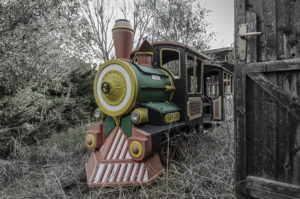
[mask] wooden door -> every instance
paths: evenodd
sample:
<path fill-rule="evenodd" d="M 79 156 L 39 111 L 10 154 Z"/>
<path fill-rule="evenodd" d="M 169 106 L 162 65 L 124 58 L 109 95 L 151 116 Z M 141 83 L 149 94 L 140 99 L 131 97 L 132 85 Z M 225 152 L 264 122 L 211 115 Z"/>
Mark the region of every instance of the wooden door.
<path fill-rule="evenodd" d="M 235 0 L 235 89 L 234 93 L 235 115 L 236 169 L 235 167 L 236 185 L 236 194 L 238 199 L 251 198 L 277 199 L 300 198 L 300 0 Z M 253 36 L 241 36 L 246 26 L 246 32 L 262 32 L 263 35 L 249 34 Z"/>
<path fill-rule="evenodd" d="M 213 119 L 216 120 L 221 120 L 222 118 L 222 96 L 217 97 L 219 98 L 213 99 Z"/>

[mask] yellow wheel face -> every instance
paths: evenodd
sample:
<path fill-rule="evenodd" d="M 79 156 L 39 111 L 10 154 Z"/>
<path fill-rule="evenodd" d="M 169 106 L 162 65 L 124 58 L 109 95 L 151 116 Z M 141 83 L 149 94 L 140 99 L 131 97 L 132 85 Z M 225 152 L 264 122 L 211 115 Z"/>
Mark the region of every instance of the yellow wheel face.
<path fill-rule="evenodd" d="M 143 149 L 141 144 L 139 144 L 141 143 L 137 141 L 133 141 L 130 145 L 129 147 L 129 151 L 132 157 L 136 158 L 140 158 L 143 152 Z"/>
<path fill-rule="evenodd" d="M 94 82 L 94 96 L 98 106 L 101 111 L 110 116 L 121 116 L 127 114 L 135 105 L 138 90 L 137 79 L 134 71 L 128 63 L 120 60 L 115 59 L 106 62 L 101 66 L 97 72 Z"/>
<path fill-rule="evenodd" d="M 116 70 L 109 70 L 104 76 L 102 80 L 101 85 L 109 85 L 109 88 L 105 87 L 102 87 L 101 93 L 106 103 L 113 106 L 120 104 L 124 99 L 126 94 L 126 80 L 121 72 Z"/>

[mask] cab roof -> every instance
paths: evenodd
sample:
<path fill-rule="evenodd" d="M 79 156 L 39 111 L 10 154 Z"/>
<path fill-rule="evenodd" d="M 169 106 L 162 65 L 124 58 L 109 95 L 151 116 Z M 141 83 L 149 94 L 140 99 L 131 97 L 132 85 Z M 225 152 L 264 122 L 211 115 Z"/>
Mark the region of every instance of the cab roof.
<path fill-rule="evenodd" d="M 199 57 L 203 59 L 210 60 L 209 56 L 207 56 L 207 55 L 196 50 L 188 46 L 181 43 L 175 42 L 163 41 L 160 41 L 156 42 L 150 43 L 153 47 L 158 46 L 170 46 L 182 48 L 186 49 L 197 55 Z M 136 54 L 136 52 L 138 48 L 130 52 L 131 57 L 135 52 Z"/>

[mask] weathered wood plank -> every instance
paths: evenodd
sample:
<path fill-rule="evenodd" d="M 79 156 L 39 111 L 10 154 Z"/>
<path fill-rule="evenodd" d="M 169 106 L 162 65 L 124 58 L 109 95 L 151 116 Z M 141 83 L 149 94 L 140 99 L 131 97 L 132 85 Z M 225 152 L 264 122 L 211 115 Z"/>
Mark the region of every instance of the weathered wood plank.
<path fill-rule="evenodd" d="M 276 179 L 283 182 L 290 182 L 291 180 L 291 169 L 289 163 L 290 163 L 289 156 L 290 147 L 289 146 L 289 139 L 290 135 L 289 122 L 288 114 L 284 108 L 280 106 L 278 106 L 277 111 L 277 115 L 278 119 L 277 120 L 277 151 L 276 150 L 277 155 L 276 166 L 277 170 Z M 285 85 L 284 86 L 285 78 L 289 75 L 287 74 L 289 73 L 285 72 L 284 73 L 280 73 L 276 76 L 278 76 L 277 81 L 277 85 L 283 90 L 288 91 Z"/>
<path fill-rule="evenodd" d="M 248 73 L 248 76 L 258 85 L 266 92 L 270 95 L 282 106 L 291 114 L 297 119 L 300 120 L 300 104 L 298 103 L 291 97 L 285 92 L 278 87 L 278 86 L 271 82 L 261 73 Z"/>
<path fill-rule="evenodd" d="M 276 177 L 276 156 L 277 134 L 277 104 L 273 98 L 268 93 L 264 91 L 262 96 L 262 100 L 263 106 L 259 108 L 258 106 L 258 108 L 261 112 L 264 118 L 264 122 L 265 130 L 266 131 L 262 132 L 264 135 L 264 149 L 261 153 L 263 154 L 263 167 L 261 168 L 263 171 L 263 176 L 270 179 L 275 179 Z M 277 78 L 276 73 L 268 73 L 267 77 L 269 81 L 276 84 L 277 80 Z"/>
<path fill-rule="evenodd" d="M 276 14 L 277 32 L 277 58 L 283 60 L 281 59 L 286 59 L 290 58 L 289 56 L 288 39 L 288 35 L 290 31 L 290 20 L 291 22 L 290 16 L 290 12 L 289 10 L 291 1 L 289 0 L 277 0 L 277 4 L 276 7 L 277 7 L 276 11 L 277 15 Z"/>
<path fill-rule="evenodd" d="M 300 185 L 300 122 L 299 120 L 295 120 L 295 118 L 290 118 L 291 128 L 292 134 L 290 137 L 291 147 L 292 159 L 291 157 L 292 171 L 292 183 Z M 287 82 L 290 84 L 289 91 L 290 95 L 295 99 L 297 103 L 300 103 L 300 72 L 296 72 L 298 73 L 292 73 L 291 76 L 290 81 Z"/>
<path fill-rule="evenodd" d="M 245 4 L 246 8 L 245 7 L 246 11 L 251 12 L 253 12 L 253 0 L 246 0 L 246 6 Z"/>
<path fill-rule="evenodd" d="M 264 72 L 287 71 L 291 71 L 300 70 L 300 58 L 295 58 L 297 59 L 292 59 L 276 61 L 262 62 L 252 63 L 247 65 L 247 69 L 246 69 L 248 73 L 253 72 Z"/>
<path fill-rule="evenodd" d="M 296 185 L 289 184 L 262 178 L 260 178 L 252 176 L 248 176 L 246 185 L 248 190 L 249 190 L 250 195 L 256 198 L 273 199 L 299 199 L 300 197 L 300 186 Z"/>
<path fill-rule="evenodd" d="M 295 123 L 298 123 L 292 115 L 287 112 L 285 113 L 286 117 L 286 121 L 287 129 L 283 132 L 282 133 L 286 134 L 285 141 L 285 161 L 283 167 L 284 167 L 285 175 L 285 182 L 290 183 L 292 183 L 293 173 L 293 162 L 294 152 L 293 154 L 295 142 L 294 140 L 295 128 L 296 128 Z M 295 99 L 298 97 L 293 92 L 295 89 L 295 84 L 293 84 L 295 77 L 296 73 L 300 74 L 299 72 L 295 73 L 294 73 L 288 72 L 290 73 L 285 73 L 283 77 L 283 90 Z"/>
<path fill-rule="evenodd" d="M 258 95 L 260 96 L 258 99 L 254 100 L 254 106 L 253 112 L 254 110 L 253 127 L 253 156 L 253 162 L 249 164 L 253 164 L 253 175 L 261 177 L 263 176 L 264 153 L 263 153 L 266 149 L 265 143 L 264 142 L 266 138 L 265 135 L 265 118 L 261 111 L 263 107 L 263 102 L 261 98 L 262 94 L 263 94 L 262 89 L 260 89 L 258 85 L 253 85 L 254 89 L 254 95 Z"/>
<path fill-rule="evenodd" d="M 254 87 L 255 85 L 251 83 L 251 79 L 247 77 L 246 84 L 246 95 L 249 96 L 246 103 L 246 120 L 247 134 L 248 140 L 247 138 L 246 157 L 249 164 L 246 164 L 247 174 L 248 175 L 254 175 L 254 158 L 255 154 L 254 149 L 254 133 L 257 132 L 254 127 L 254 119 L 255 115 L 254 112 L 255 108 L 254 106 L 254 102 L 257 101 L 257 96 L 255 96 Z"/>
<path fill-rule="evenodd" d="M 236 193 L 237 198 L 248 198 L 242 195 L 246 193 L 246 188 L 242 183 L 246 178 L 246 144 L 246 112 L 245 106 L 246 98 L 245 100 L 246 94 L 246 76 L 244 71 L 245 67 L 243 64 L 235 66 L 235 83 L 236 87 L 234 98 L 234 109 L 235 115 L 234 113 L 235 121 L 235 148 L 236 154 L 235 152 L 236 160 L 235 169 Z"/>
<path fill-rule="evenodd" d="M 300 185 L 300 124 L 299 122 L 295 125 L 297 125 L 295 132 L 294 138 L 294 144 L 295 148 L 294 149 L 293 166 L 293 174 L 292 183 L 299 185 Z"/>
<path fill-rule="evenodd" d="M 298 0 L 293 0 L 292 2 L 291 0 L 292 8 L 292 22 L 291 20 L 292 28 L 292 37 L 290 41 L 291 46 L 291 50 L 290 54 L 292 58 L 296 57 L 300 57 L 300 19 L 300 1 Z"/>
<path fill-rule="evenodd" d="M 260 61 L 272 61 L 277 59 L 277 55 L 276 54 L 277 50 L 276 33 L 276 1 L 272 0 L 263 0 L 262 2 L 263 16 L 264 14 L 263 25 L 263 34 L 261 37 L 263 38 L 262 43 L 262 60 Z"/>
<path fill-rule="evenodd" d="M 253 0 L 253 12 L 256 14 L 257 18 L 257 31 L 262 32 L 264 32 L 264 21 L 263 6 L 262 4 L 263 0 Z M 264 44 L 264 37 L 261 36 L 257 38 L 258 42 L 257 43 L 257 60 L 260 61 L 262 60 L 262 44 Z"/>
<path fill-rule="evenodd" d="M 247 48 L 246 55 L 247 53 L 246 59 L 246 63 L 253 63 L 257 61 L 257 41 L 256 36 L 252 37 L 248 37 L 247 40 Z M 250 12 L 246 12 L 246 18 L 247 28 L 247 32 L 256 32 L 256 25 L 257 27 L 256 20 L 256 16 L 254 13 Z"/>
<path fill-rule="evenodd" d="M 254 137 L 253 118 L 255 114 L 253 111 L 254 102 L 251 98 L 253 97 L 253 90 L 251 90 L 252 86 L 251 82 L 247 82 L 250 80 L 246 78 L 246 96 L 249 96 L 245 102 L 246 113 L 246 133 L 246 137 L 250 138 L 251 139 L 247 139 L 246 150 L 246 162 L 245 162 L 247 175 L 248 175 L 254 172 L 254 168 L 252 164 L 246 163 L 250 162 L 254 161 L 254 149 L 253 151 L 254 143 L 253 139 Z M 257 60 L 257 41 L 256 37 L 250 37 L 248 38 L 247 39 L 247 49 L 246 53 L 247 55 L 246 59 L 246 63 L 255 63 Z M 256 32 L 256 28 L 257 26 L 256 21 L 256 17 L 255 13 L 251 12 L 246 12 L 247 32 Z M 253 2 L 252 0 L 247 2 L 247 6 L 248 10 L 253 7 Z"/>
<path fill-rule="evenodd" d="M 246 192 L 246 187 L 244 184 L 246 177 L 246 147 L 245 149 L 246 142 L 245 109 L 245 77 L 246 79 L 245 72 L 245 65 L 239 61 L 240 59 L 238 51 L 239 51 L 239 46 L 235 45 L 235 56 L 236 64 L 234 70 L 235 77 L 234 82 L 235 87 L 234 98 L 234 109 L 235 115 L 234 113 L 235 127 L 235 149 L 236 153 L 235 154 L 236 158 L 235 167 L 235 174 L 236 172 L 235 178 L 236 184 L 235 188 L 236 192 L 236 198 L 243 199 L 247 199 Z M 246 21 L 246 17 L 245 6 L 246 0 L 235 0 L 235 18 L 234 16 L 235 22 L 235 44 L 239 44 L 238 43 L 239 37 L 238 33 L 240 24 L 244 24 Z"/>
<path fill-rule="evenodd" d="M 234 0 L 234 4 L 235 18 L 236 19 L 240 17 L 238 14 L 239 12 L 246 11 L 246 0 Z"/>

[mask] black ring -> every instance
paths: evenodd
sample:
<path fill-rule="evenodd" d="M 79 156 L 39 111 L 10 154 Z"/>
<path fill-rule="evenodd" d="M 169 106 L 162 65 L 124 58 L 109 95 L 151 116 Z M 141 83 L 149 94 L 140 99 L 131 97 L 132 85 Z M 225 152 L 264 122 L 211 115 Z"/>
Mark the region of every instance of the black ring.
<path fill-rule="evenodd" d="M 103 82 L 101 86 L 101 89 L 104 94 L 108 94 L 110 91 L 110 84 L 107 82 Z"/>

